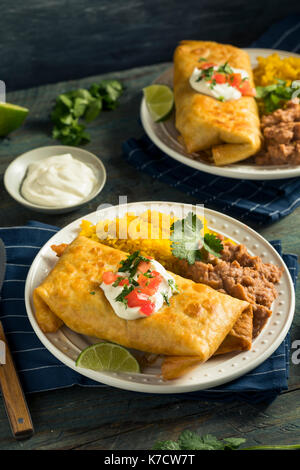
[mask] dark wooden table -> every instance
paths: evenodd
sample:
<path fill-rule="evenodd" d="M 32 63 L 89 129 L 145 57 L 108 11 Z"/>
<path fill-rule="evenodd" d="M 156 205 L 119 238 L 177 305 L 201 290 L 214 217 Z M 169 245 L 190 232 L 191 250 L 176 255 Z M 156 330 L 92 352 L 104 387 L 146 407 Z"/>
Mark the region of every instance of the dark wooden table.
<path fill-rule="evenodd" d="M 181 397 L 138 394 L 111 388 L 97 389 L 78 387 L 32 394 L 27 396 L 35 428 L 35 435 L 27 441 L 17 442 L 12 438 L 4 407 L 0 399 L 0 449 L 150 449 L 156 440 L 177 438 L 180 431 L 186 428 L 203 433 L 212 433 L 219 437 L 238 436 L 247 437 L 247 444 L 294 444 L 300 441 L 300 366 L 291 364 L 289 390 L 283 393 L 270 404 L 250 404 L 235 402 L 227 404 L 187 399 Z M 36 147 L 56 144 L 51 138 L 51 124 L 49 120 L 49 113 L 55 98 L 61 92 L 75 88 L 88 86 L 102 77 L 98 76 L 80 80 L 39 87 L 12 93 L 8 96 L 8 101 L 30 108 L 30 114 L 24 126 L 0 143 L 0 172 L 1 176 L 0 199 L 0 226 L 22 225 L 31 219 L 58 225 L 62 227 L 82 215 L 94 211 L 100 203 L 118 203 L 118 195 L 128 195 L 128 202 L 156 199 L 199 204 L 199 201 L 182 193 L 135 170 L 124 161 L 121 154 L 121 143 L 129 137 L 142 135 L 143 131 L 139 122 L 139 108 L 142 88 L 152 82 L 168 65 L 159 64 L 108 75 L 120 79 L 127 88 L 120 106 L 116 111 L 103 113 L 89 127 L 92 138 L 91 142 L 86 148 L 99 156 L 106 166 L 108 178 L 104 189 L 96 199 L 76 212 L 55 216 L 34 213 L 17 204 L 6 192 L 3 185 L 3 174 L 8 164 L 17 156 L 26 151 Z M 295 212 L 279 222 L 258 231 L 268 239 L 282 239 L 284 251 L 300 254 L 299 226 L 300 222 L 300 207 Z M 299 291 L 298 285 L 298 306 L 292 329 L 292 341 L 300 338 Z"/>

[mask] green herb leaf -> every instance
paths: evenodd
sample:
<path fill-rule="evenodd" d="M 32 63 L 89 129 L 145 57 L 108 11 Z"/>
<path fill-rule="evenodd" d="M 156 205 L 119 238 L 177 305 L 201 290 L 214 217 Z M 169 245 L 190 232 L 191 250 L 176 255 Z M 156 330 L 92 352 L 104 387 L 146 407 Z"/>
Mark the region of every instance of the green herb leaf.
<path fill-rule="evenodd" d="M 202 253 L 201 253 L 203 249 L 217 257 L 219 257 L 223 247 L 221 240 L 213 234 L 207 233 L 202 237 L 201 232 L 203 225 L 200 219 L 194 214 L 190 212 L 185 219 L 179 220 L 172 224 L 171 229 L 172 232 L 170 237 L 172 254 L 178 258 L 187 260 L 189 264 L 193 264 L 203 258 Z"/>
<path fill-rule="evenodd" d="M 167 293 L 161 293 L 162 296 L 164 300 L 169 307 L 170 304 L 169 299 Z"/>
<path fill-rule="evenodd" d="M 224 439 L 225 443 L 224 448 L 226 450 L 235 450 L 239 448 L 241 444 L 245 443 L 246 441 L 246 439 L 242 438 L 226 438 Z"/>
<path fill-rule="evenodd" d="M 181 450 L 180 446 L 178 442 L 169 440 L 170 441 L 159 441 L 154 445 L 153 450 Z"/>
<path fill-rule="evenodd" d="M 95 98 L 91 100 L 86 109 L 86 111 L 84 115 L 84 118 L 86 122 L 90 122 L 97 118 L 99 114 L 102 109 L 102 100 L 101 98 L 95 99 Z"/>
<path fill-rule="evenodd" d="M 262 113 L 265 114 L 271 113 L 280 108 L 283 107 L 288 100 L 292 99 L 293 93 L 299 89 L 300 89 L 300 86 L 293 87 L 291 86 L 287 86 L 286 81 L 277 79 L 277 83 L 263 87 L 258 85 L 256 88 L 256 98 L 258 101 L 259 106 Z"/>
<path fill-rule="evenodd" d="M 203 245 L 204 249 L 213 255 L 220 258 L 220 254 L 224 247 L 220 239 L 215 234 L 207 233 L 204 236 L 204 241 Z"/>
<path fill-rule="evenodd" d="M 83 145 L 90 141 L 90 136 L 85 130 L 85 126 L 79 123 L 79 119 L 84 118 L 86 122 L 90 122 L 97 118 L 102 109 L 114 109 L 118 104 L 118 99 L 123 92 L 123 87 L 121 83 L 116 80 L 103 80 L 98 83 L 91 84 L 90 90 L 81 88 L 60 94 L 57 98 L 53 109 L 51 113 L 51 119 L 54 125 L 52 133 L 52 137 L 67 145 Z"/>
<path fill-rule="evenodd" d="M 125 304 L 126 308 L 128 302 L 126 298 L 125 298 L 134 288 L 134 286 L 133 285 L 129 286 L 125 284 L 123 289 L 121 293 L 115 298 L 115 300 L 120 302 L 124 304 Z"/>

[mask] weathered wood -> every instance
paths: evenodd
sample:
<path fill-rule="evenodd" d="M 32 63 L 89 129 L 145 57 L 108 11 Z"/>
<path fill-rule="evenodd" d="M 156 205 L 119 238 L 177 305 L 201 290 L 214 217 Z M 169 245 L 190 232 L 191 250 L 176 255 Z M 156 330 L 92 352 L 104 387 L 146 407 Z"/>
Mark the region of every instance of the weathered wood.
<path fill-rule="evenodd" d="M 17 439 L 23 439 L 29 437 L 33 434 L 33 428 L 31 419 L 24 394 L 18 377 L 8 345 L 1 322 L 0 323 L 0 339 L 6 344 L 5 359 L 5 364 L 0 365 L 0 383 L 2 394 L 5 404 L 7 414 L 13 435 Z"/>
<path fill-rule="evenodd" d="M 228 2 L 221 0 L 190 0 L 186 2 L 170 0 L 129 0 L 125 2 L 121 0 L 75 0 L 70 1 L 54 0 L 43 1 L 37 0 L 24 1 L 16 0 L 12 2 L 1 2 L 0 54 L 1 60 L 1 72 L 0 79 L 6 81 L 8 90 L 21 89 L 37 85 L 102 73 L 171 60 L 174 48 L 181 39 L 205 39 L 231 43 L 241 46 L 248 46 L 272 24 L 288 15 L 300 12 L 299 2 L 295 0 L 232 0 Z"/>
<path fill-rule="evenodd" d="M 170 396 L 145 395 L 109 388 L 84 388 L 78 387 L 28 395 L 27 399 L 35 428 L 35 435 L 30 439 L 21 443 L 12 439 L 4 407 L 0 400 L 0 449 L 149 449 L 157 439 L 176 438 L 180 431 L 187 428 L 203 433 L 211 432 L 219 437 L 246 436 L 248 444 L 294 443 L 299 442 L 300 365 L 291 365 L 290 391 L 281 395 L 269 406 L 240 403 L 222 404 Z M 78 211 L 57 216 L 40 214 L 28 211 L 11 199 L 0 182 L 0 226 L 21 225 L 32 219 L 62 226 L 85 214 L 94 211 L 100 203 L 118 203 L 118 195 L 128 195 L 128 202 L 153 199 L 153 193 L 156 199 L 192 203 L 200 203 L 195 199 L 137 171 L 124 161 L 121 155 L 121 142 L 132 136 L 137 137 L 143 133 L 138 117 L 142 88 L 153 81 L 168 65 L 163 64 L 114 73 L 108 76 L 121 79 L 126 87 L 126 92 L 122 98 L 121 106 L 113 112 L 102 113 L 98 119 L 89 126 L 92 138 L 91 143 L 86 148 L 99 156 L 106 166 L 108 178 L 105 188 L 96 199 Z M 51 127 L 48 116 L 54 99 L 60 92 L 81 86 L 85 87 L 103 76 L 99 76 L 10 93 L 9 98 L 11 102 L 29 107 L 31 112 L 24 126 L 0 143 L 0 173 L 2 178 L 6 167 L 17 155 L 34 147 L 57 144 L 50 137 Z M 300 207 L 294 213 L 279 222 L 259 231 L 268 239 L 283 239 L 283 250 L 300 254 L 299 226 L 300 222 Z M 298 284 L 297 295 L 297 311 L 292 330 L 293 339 L 300 339 L 299 305 L 300 289 Z"/>

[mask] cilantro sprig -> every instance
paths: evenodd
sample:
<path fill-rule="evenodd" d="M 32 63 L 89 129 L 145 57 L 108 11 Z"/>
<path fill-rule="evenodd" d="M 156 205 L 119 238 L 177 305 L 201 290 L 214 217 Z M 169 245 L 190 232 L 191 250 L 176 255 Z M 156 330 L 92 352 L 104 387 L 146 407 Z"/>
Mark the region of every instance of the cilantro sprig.
<path fill-rule="evenodd" d="M 300 444 L 290 445 L 259 445 L 248 447 L 244 447 L 240 449 L 240 446 L 246 442 L 246 439 L 242 438 L 233 438 L 235 437 L 219 439 L 210 434 L 201 436 L 194 432 L 185 429 L 179 436 L 178 440 L 171 440 L 159 441 L 154 445 L 153 450 L 300 450 Z"/>
<path fill-rule="evenodd" d="M 121 261 L 121 265 L 119 269 L 119 272 L 129 272 L 129 277 L 132 278 L 136 273 L 139 265 L 141 261 L 150 262 L 149 258 L 147 258 L 141 255 L 139 251 L 135 251 L 133 254 L 129 255 L 126 259 Z"/>
<path fill-rule="evenodd" d="M 188 430 L 184 430 L 180 435 L 177 441 L 167 440 L 169 441 L 160 441 L 155 444 L 153 448 L 155 450 L 237 450 L 246 440 L 242 438 L 232 438 L 218 439 L 212 435 L 209 434 L 201 436 L 194 432 Z"/>
<path fill-rule="evenodd" d="M 119 295 L 114 299 L 122 303 L 127 307 L 128 301 L 126 298 L 127 295 L 134 290 L 134 286 L 132 285 L 129 286 L 125 284 L 123 289 Z"/>
<path fill-rule="evenodd" d="M 216 257 L 220 257 L 220 254 L 223 249 L 223 245 L 220 239 L 215 234 L 207 233 L 202 236 L 201 232 L 203 225 L 200 219 L 194 213 L 189 212 L 185 218 L 174 222 L 171 226 L 171 249 L 174 256 L 178 258 L 187 260 L 189 264 L 193 264 L 197 261 L 205 260 L 205 254 L 209 253 Z"/>
<path fill-rule="evenodd" d="M 86 130 L 86 126 L 81 122 L 83 120 L 88 123 L 96 119 L 102 110 L 110 110 L 115 109 L 118 105 L 118 100 L 123 92 L 123 86 L 118 80 L 103 80 L 98 83 L 93 83 L 88 90 L 82 88 L 61 94 L 57 97 L 55 105 L 51 114 L 51 119 L 54 125 L 52 133 L 53 138 L 59 140 L 66 145 L 84 145 L 90 141 L 90 135 Z"/>
<path fill-rule="evenodd" d="M 290 86 L 287 85 L 286 81 L 278 79 L 276 83 L 264 87 L 262 86 L 256 86 L 256 99 L 258 100 L 259 106 L 263 114 L 268 114 L 284 106 L 284 104 L 292 98 L 294 93 L 296 94 L 300 94 L 300 85 Z"/>

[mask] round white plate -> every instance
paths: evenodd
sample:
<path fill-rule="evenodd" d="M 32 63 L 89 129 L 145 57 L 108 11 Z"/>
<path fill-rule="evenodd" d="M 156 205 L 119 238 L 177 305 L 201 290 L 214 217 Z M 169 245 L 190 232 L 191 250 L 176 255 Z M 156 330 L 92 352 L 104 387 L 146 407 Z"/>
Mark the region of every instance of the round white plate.
<path fill-rule="evenodd" d="M 32 298 L 33 290 L 40 284 L 57 262 L 57 257 L 50 247 L 52 244 L 69 243 L 78 235 L 81 220 L 86 219 L 95 224 L 101 219 L 111 219 L 128 211 L 133 212 L 138 215 L 148 209 L 157 210 L 166 213 L 181 211 L 183 204 L 178 203 L 158 202 L 131 203 L 126 206 L 113 206 L 87 215 L 73 222 L 54 235 L 42 248 L 34 260 L 27 277 L 25 288 L 25 299 L 28 316 L 34 330 L 43 344 L 53 355 L 67 366 L 96 381 L 127 390 L 154 393 L 179 393 L 211 388 L 232 380 L 246 373 L 257 366 L 269 357 L 281 343 L 287 333 L 293 319 L 295 300 L 293 284 L 289 273 L 282 259 L 270 244 L 257 233 L 245 225 L 228 216 L 205 208 L 205 215 L 209 226 L 220 233 L 229 237 L 237 242 L 246 244 L 250 253 L 262 257 L 263 261 L 270 262 L 283 267 L 284 271 L 278 288 L 279 294 L 272 307 L 273 313 L 261 334 L 256 338 L 250 351 L 238 353 L 232 353 L 212 358 L 181 378 L 173 381 L 164 381 L 160 376 L 160 365 L 158 361 L 140 374 L 104 373 L 76 367 L 75 360 L 82 349 L 100 340 L 75 333 L 64 325 L 57 333 L 46 334 L 42 332 L 35 318 Z M 194 206 L 185 204 L 184 209 L 190 211 L 199 210 Z"/>
<path fill-rule="evenodd" d="M 281 179 L 300 176 L 300 165 L 287 165 L 277 166 L 273 165 L 265 166 L 260 166 L 249 163 L 247 160 L 226 166 L 218 167 L 209 163 L 203 159 L 196 153 L 191 154 L 187 153 L 182 144 L 179 143 L 178 138 L 179 134 L 175 127 L 175 112 L 167 121 L 160 123 L 154 123 L 151 118 L 146 105 L 144 97 L 141 103 L 140 116 L 145 132 L 155 145 L 168 155 L 178 161 L 191 167 L 202 171 L 208 173 L 225 177 L 241 179 L 266 180 Z M 281 58 L 290 57 L 300 57 L 298 54 L 268 49 L 245 49 L 248 53 L 250 57 L 252 66 L 256 65 L 256 58 L 259 56 L 266 57 L 271 54 L 277 52 Z M 165 84 L 173 88 L 173 67 L 169 67 L 154 83 Z"/>

